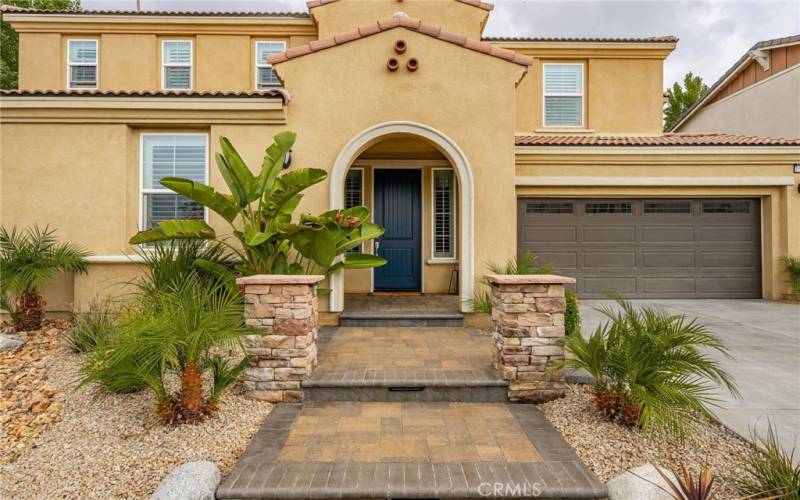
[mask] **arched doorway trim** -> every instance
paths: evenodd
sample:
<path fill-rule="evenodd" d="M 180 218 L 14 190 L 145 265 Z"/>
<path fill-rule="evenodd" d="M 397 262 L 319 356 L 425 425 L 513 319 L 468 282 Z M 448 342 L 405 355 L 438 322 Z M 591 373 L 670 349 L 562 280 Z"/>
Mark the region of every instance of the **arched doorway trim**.
<path fill-rule="evenodd" d="M 372 144 L 384 136 L 400 134 L 406 134 L 426 139 L 436 145 L 452 165 L 457 174 L 460 193 L 459 215 L 460 275 L 459 283 L 462 302 L 462 310 L 467 311 L 465 301 L 471 297 L 474 280 L 474 186 L 472 173 L 466 156 L 456 143 L 443 133 L 429 126 L 409 121 L 394 121 L 378 124 L 364 130 L 351 139 L 340 152 L 334 164 L 329 183 L 330 209 L 342 209 L 344 204 L 344 187 L 347 171 L 359 155 Z M 341 312 L 344 306 L 344 271 L 339 271 L 331 277 L 330 311 Z"/>

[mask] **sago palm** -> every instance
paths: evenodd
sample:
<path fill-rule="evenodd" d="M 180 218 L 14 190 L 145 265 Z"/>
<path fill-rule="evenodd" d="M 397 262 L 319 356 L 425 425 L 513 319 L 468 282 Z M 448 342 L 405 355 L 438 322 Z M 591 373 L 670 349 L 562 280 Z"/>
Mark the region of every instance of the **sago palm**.
<path fill-rule="evenodd" d="M 727 357 L 727 351 L 721 340 L 702 325 L 688 320 L 685 315 L 674 315 L 658 309 L 643 308 L 637 309 L 629 302 L 617 297 L 617 308 L 603 307 L 599 309 L 610 321 L 598 327 L 587 340 L 577 334 L 566 338 L 565 345 L 576 357 L 561 361 L 556 368 L 568 366 L 587 370 L 594 378 L 595 405 L 610 418 L 646 429 L 659 428 L 680 437 L 695 424 L 697 415 L 711 416 L 713 407 L 719 402 L 714 393 L 719 385 L 738 397 L 738 392 L 731 377 L 709 353 L 714 350 Z"/>
<path fill-rule="evenodd" d="M 0 307 L 9 312 L 13 319 L 17 330 L 33 330 L 41 327 L 45 302 L 39 291 L 58 271 L 86 273 L 88 265 L 86 258 L 91 254 L 79 246 L 69 243 L 59 243 L 55 236 L 55 231 L 46 227 L 42 229 L 35 225 L 23 230 L 0 228 L 0 293 Z"/>

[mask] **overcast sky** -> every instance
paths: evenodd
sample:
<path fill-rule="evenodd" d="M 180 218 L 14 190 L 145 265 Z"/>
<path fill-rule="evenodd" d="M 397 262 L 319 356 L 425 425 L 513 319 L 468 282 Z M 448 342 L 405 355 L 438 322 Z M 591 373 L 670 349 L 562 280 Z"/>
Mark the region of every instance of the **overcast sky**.
<path fill-rule="evenodd" d="M 495 7 L 484 34 L 488 36 L 627 36 L 675 35 L 680 38 L 677 48 L 665 62 L 665 88 L 689 71 L 701 75 L 709 85 L 720 76 L 755 42 L 800 33 L 800 0 L 505 0 L 494 0 Z M 305 0 L 141 0 L 143 10 L 246 10 L 269 11 L 305 11 Z M 134 9 L 136 0 L 81 0 L 84 9 Z"/>

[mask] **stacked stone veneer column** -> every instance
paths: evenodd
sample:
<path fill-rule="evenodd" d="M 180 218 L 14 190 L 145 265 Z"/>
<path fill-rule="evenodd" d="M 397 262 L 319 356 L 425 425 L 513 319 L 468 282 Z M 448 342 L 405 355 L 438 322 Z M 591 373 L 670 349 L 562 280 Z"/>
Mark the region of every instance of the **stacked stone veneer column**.
<path fill-rule="evenodd" d="M 316 286 L 324 277 L 299 275 L 258 275 L 236 279 L 243 291 L 245 296 L 245 316 L 247 325 L 264 330 L 262 335 L 246 335 L 244 342 L 246 351 L 252 358 L 250 367 L 246 368 L 243 379 L 247 395 L 252 398 L 274 402 L 295 402 L 303 400 L 302 381 L 308 378 L 317 362 L 318 302 Z"/>
<path fill-rule="evenodd" d="M 492 317 L 494 324 L 494 365 L 509 382 L 508 400 L 523 402 L 545 402 L 564 395 L 565 385 L 562 372 L 546 373 L 557 361 L 564 358 L 563 338 L 565 334 L 564 317 L 566 306 L 564 285 L 575 282 L 574 278 L 550 275 L 502 275 L 490 274 L 486 276 L 492 287 Z"/>

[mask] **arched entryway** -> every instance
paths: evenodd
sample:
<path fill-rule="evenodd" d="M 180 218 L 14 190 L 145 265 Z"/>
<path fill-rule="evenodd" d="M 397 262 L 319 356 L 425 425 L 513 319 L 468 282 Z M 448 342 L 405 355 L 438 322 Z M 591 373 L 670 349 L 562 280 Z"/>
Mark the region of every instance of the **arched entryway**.
<path fill-rule="evenodd" d="M 460 198 L 460 202 L 457 207 L 459 259 L 459 294 L 462 300 L 462 310 L 466 310 L 465 300 L 471 297 L 474 279 L 474 187 L 472 175 L 468 160 L 456 143 L 443 133 L 433 128 L 414 122 L 399 121 L 383 123 L 373 126 L 356 135 L 340 152 L 334 164 L 330 179 L 330 209 L 339 209 L 344 207 L 345 193 L 345 180 L 349 169 L 360 154 L 376 143 L 387 137 L 400 136 L 418 137 L 433 144 L 449 162 L 456 174 Z M 344 304 L 344 272 L 340 271 L 331 278 L 330 310 L 334 312 L 342 311 Z"/>

